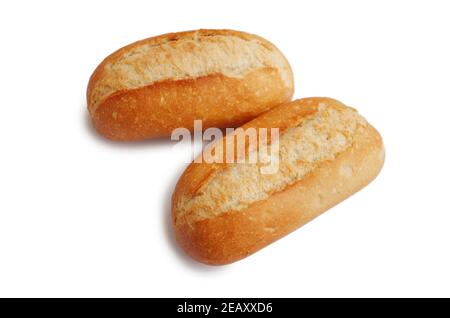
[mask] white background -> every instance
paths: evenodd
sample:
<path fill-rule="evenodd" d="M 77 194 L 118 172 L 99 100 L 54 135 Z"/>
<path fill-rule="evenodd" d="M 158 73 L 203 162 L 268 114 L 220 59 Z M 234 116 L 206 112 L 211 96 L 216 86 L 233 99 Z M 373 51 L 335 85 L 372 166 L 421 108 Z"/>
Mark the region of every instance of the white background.
<path fill-rule="evenodd" d="M 220 296 L 450 296 L 450 210 L 449 206 L 450 66 L 450 8 L 447 1 L 177 1 L 159 1 L 1 1 L 0 11 L 0 296 L 176 296 L 181 297 Z M 104 140 L 91 128 L 86 108 L 85 91 L 90 74 L 102 59 L 117 48 L 136 40 L 159 34 L 198 28 L 231 28 L 261 35 L 276 44 L 290 60 L 295 75 L 296 97 L 329 96 L 357 108 L 380 132 L 384 138 L 387 154 L 385 166 L 378 178 L 366 188 L 294 233 L 246 259 L 226 267 L 210 267 L 193 262 L 181 252 L 174 242 L 169 222 L 170 197 L 175 184 L 185 166 L 182 159 L 171 151 L 173 144 L 165 140 L 123 144 Z"/>

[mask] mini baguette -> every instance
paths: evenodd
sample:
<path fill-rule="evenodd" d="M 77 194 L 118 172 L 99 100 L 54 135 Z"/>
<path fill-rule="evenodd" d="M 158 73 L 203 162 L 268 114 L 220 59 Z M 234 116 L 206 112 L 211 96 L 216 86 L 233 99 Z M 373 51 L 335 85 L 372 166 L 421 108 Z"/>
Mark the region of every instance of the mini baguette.
<path fill-rule="evenodd" d="M 271 43 L 258 36 L 231 30 L 199 30 L 167 34 L 139 41 L 124 47 L 109 56 L 96 68 L 89 81 L 87 92 L 88 107 L 94 126 L 100 134 L 110 139 L 128 141 L 167 136 L 177 127 L 185 127 L 193 130 L 194 119 L 203 120 L 203 128 L 214 127 L 237 127 L 278 104 L 291 100 L 294 88 L 292 71 L 288 62 L 281 52 Z"/>
<path fill-rule="evenodd" d="M 191 257 L 206 264 L 219 265 L 235 262 L 255 252 L 298 228 L 367 185 L 377 176 L 384 163 L 384 147 L 379 133 L 354 110 L 333 99 L 325 98 L 306 98 L 281 105 L 242 126 L 244 130 L 248 128 L 276 127 L 280 129 L 279 147 L 280 151 L 279 171 L 271 175 L 261 175 L 255 164 L 211 163 L 192 163 L 180 178 L 172 197 L 172 218 L 175 235 L 180 245 Z M 223 141 L 232 137 L 227 135 Z"/>

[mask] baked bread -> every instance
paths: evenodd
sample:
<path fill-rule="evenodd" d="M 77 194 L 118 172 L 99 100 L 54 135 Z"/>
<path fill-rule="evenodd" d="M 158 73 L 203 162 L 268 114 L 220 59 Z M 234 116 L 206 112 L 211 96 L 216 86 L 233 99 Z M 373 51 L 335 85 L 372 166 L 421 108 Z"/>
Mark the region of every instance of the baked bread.
<path fill-rule="evenodd" d="M 180 178 L 172 197 L 172 214 L 173 226 L 177 240 L 183 249 L 196 260 L 207 264 L 218 265 L 232 263 L 249 255 L 291 232 L 364 187 L 377 176 L 384 162 L 384 147 L 379 133 L 355 110 L 335 100 L 328 98 L 306 98 L 281 105 L 242 126 L 244 132 L 250 128 L 279 128 L 279 167 L 275 174 L 261 174 L 261 163 L 192 163 Z M 229 145 L 234 136 L 228 135 L 217 143 Z"/>
<path fill-rule="evenodd" d="M 181 127 L 192 129 L 194 120 L 199 119 L 203 121 L 203 128 L 214 127 L 237 127 L 278 104 L 291 100 L 294 91 L 293 75 L 289 63 L 283 55 L 273 44 L 258 36 L 231 30 L 199 30 L 166 34 L 136 42 L 120 49 L 109 56 L 96 68 L 89 81 L 87 92 L 88 107 L 94 126 L 100 134 L 110 139 L 127 141 L 169 136 L 174 128 Z"/>

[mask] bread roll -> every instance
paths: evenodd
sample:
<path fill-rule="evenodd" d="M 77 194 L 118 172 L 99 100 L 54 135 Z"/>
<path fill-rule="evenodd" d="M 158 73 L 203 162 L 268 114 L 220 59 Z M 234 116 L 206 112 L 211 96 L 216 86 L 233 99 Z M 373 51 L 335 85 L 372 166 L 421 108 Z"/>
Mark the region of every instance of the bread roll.
<path fill-rule="evenodd" d="M 279 127 L 279 170 L 273 174 L 261 174 L 260 163 L 192 163 L 180 178 L 172 198 L 172 221 L 177 240 L 184 250 L 195 259 L 206 264 L 218 265 L 232 263 L 249 255 L 291 232 L 364 187 L 377 176 L 384 162 L 384 147 L 379 133 L 355 110 L 329 98 L 306 98 L 281 105 L 245 124 L 242 128 Z M 229 134 L 220 143 L 229 143 L 232 138 Z"/>
<path fill-rule="evenodd" d="M 199 30 L 167 34 L 139 41 L 120 49 L 106 58 L 96 69 L 90 79 L 87 91 L 88 108 L 95 128 L 105 137 L 116 140 L 137 140 L 171 135 L 172 130 L 178 127 L 193 128 L 194 119 L 203 119 L 203 128 L 214 127 L 236 127 L 277 105 L 290 100 L 293 94 L 293 75 L 289 64 L 281 52 L 271 43 L 260 37 L 242 32 L 227 30 Z"/>

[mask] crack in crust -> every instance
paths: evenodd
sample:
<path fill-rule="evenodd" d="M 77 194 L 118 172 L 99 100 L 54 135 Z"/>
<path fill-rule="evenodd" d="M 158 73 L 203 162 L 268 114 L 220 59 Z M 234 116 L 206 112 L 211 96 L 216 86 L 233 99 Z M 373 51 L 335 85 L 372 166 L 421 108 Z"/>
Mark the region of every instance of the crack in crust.
<path fill-rule="evenodd" d="M 214 217 L 223 213 L 231 211 L 243 211 L 253 203 L 267 199 L 274 193 L 282 191 L 291 185 L 301 180 L 321 164 L 327 161 L 333 160 L 341 153 L 351 148 L 357 135 L 365 129 L 368 122 L 353 109 L 337 103 L 328 103 L 324 101 L 317 104 L 315 112 L 294 118 L 295 124 L 283 131 L 280 137 L 280 151 L 279 170 L 274 174 L 260 174 L 260 164 L 251 164 L 245 163 L 228 165 L 221 170 L 216 171 L 196 187 L 196 191 L 192 193 L 181 195 L 176 203 L 175 215 L 177 220 L 189 218 L 189 223 Z M 343 167 L 342 173 L 352 173 L 347 168 Z"/>
<path fill-rule="evenodd" d="M 270 67 L 277 69 L 283 82 L 287 88 L 292 88 L 292 72 L 286 59 L 276 47 L 266 40 L 257 36 L 230 30 L 199 30 L 193 31 L 163 35 L 136 42 L 119 50 L 108 57 L 102 62 L 92 76 L 88 88 L 88 110 L 93 114 L 102 102 L 116 92 L 150 85 L 167 80 L 180 80 L 197 78 L 214 74 L 220 74 L 233 78 L 239 78 L 256 69 Z"/>

